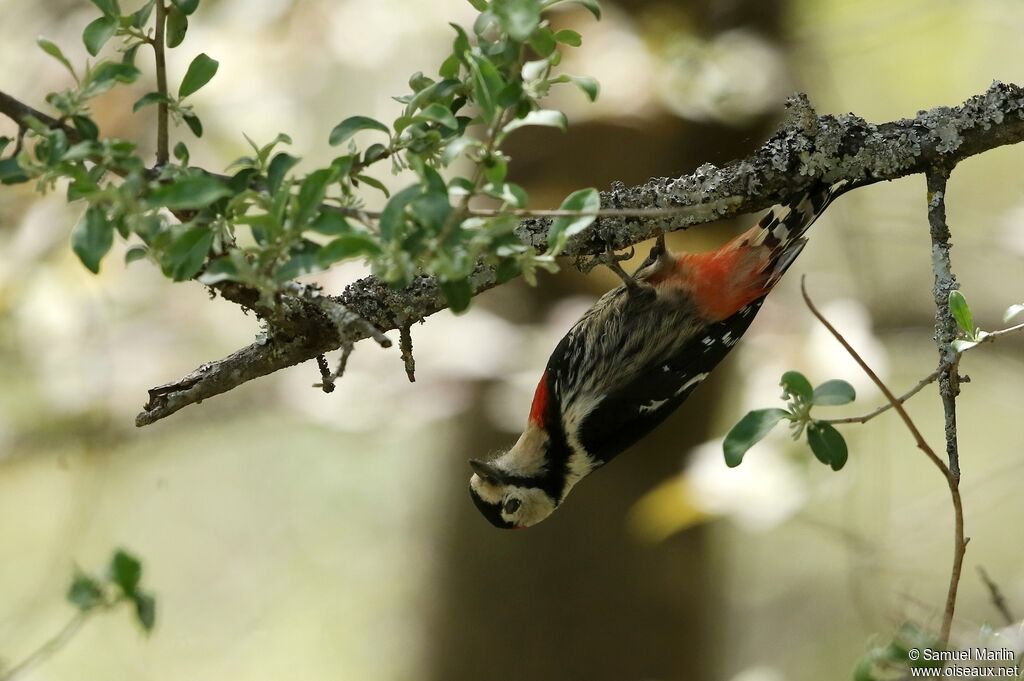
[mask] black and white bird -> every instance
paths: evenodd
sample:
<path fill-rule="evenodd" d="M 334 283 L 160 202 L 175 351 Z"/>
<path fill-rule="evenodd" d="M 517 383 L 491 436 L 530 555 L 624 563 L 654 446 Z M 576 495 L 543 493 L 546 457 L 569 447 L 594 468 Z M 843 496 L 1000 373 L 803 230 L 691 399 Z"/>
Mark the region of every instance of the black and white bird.
<path fill-rule="evenodd" d="M 490 461 L 471 460 L 470 491 L 476 506 L 493 525 L 502 528 L 526 528 L 543 520 L 561 505 L 577 483 L 642 438 L 675 411 L 720 362 L 749 327 L 765 298 L 805 246 L 804 233 L 844 187 L 844 183 L 813 189 L 797 201 L 768 212 L 756 225 L 713 252 L 670 254 L 661 237 L 648 258 L 630 278 L 613 260 L 611 265 L 623 279 L 623 284 L 602 296 L 568 332 L 554 350 L 537 387 L 525 431 L 511 449 Z"/>

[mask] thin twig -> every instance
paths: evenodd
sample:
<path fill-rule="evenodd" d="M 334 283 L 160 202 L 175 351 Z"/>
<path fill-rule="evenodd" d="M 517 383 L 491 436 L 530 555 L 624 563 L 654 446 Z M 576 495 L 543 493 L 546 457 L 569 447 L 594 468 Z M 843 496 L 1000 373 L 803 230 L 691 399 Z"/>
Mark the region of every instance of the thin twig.
<path fill-rule="evenodd" d="M 0 681 L 14 681 L 30 670 L 34 666 L 55 654 L 71 640 L 94 611 L 78 611 L 65 625 L 62 629 L 49 639 L 22 661 L 14 666 L 0 672 Z"/>
<path fill-rule="evenodd" d="M 980 344 L 993 341 L 1000 337 L 1019 331 L 1024 330 L 1024 323 L 1022 323 L 1017 325 L 1003 329 L 991 332 L 986 332 L 984 337 L 983 337 L 977 342 Z"/>
<path fill-rule="evenodd" d="M 958 479 L 953 475 L 948 467 L 925 440 L 920 431 L 899 400 L 842 335 L 822 314 L 813 303 L 806 290 L 806 277 L 801 278 L 801 291 L 805 302 L 811 312 L 826 329 L 830 332 L 881 391 L 902 419 L 917 445 L 944 476 L 950 491 L 954 512 L 954 555 L 939 641 L 940 646 L 945 646 L 948 642 L 955 609 L 958 587 L 962 571 L 963 560 L 968 540 L 964 536 L 964 525 L 963 510 Z"/>
<path fill-rule="evenodd" d="M 416 367 L 415 360 L 413 353 L 413 343 L 409 323 L 400 327 L 400 345 L 401 355 L 409 382 L 415 382 L 415 371 Z"/>
<path fill-rule="evenodd" d="M 324 393 L 330 393 L 334 391 L 336 386 L 333 379 L 326 357 L 322 354 L 316 357 L 316 361 L 321 375 L 321 383 L 312 386 L 321 388 Z"/>
<path fill-rule="evenodd" d="M 346 369 L 348 360 L 354 348 L 353 343 L 347 343 L 342 346 L 342 350 L 336 370 L 331 375 L 332 382 L 343 375 Z"/>
<path fill-rule="evenodd" d="M 892 403 L 886 403 L 873 411 L 861 416 L 839 418 L 833 419 L 823 419 L 824 422 L 832 424 L 849 424 L 856 423 L 863 424 L 883 413 L 893 408 Z M 923 388 L 936 381 L 941 370 L 937 369 L 925 377 L 909 391 L 895 400 L 899 403 L 903 404 L 923 389 Z"/>
<path fill-rule="evenodd" d="M 1002 592 L 996 583 L 992 580 L 983 566 L 979 565 L 976 567 L 979 575 L 989 592 L 991 599 L 993 605 L 1003 617 L 1007 625 L 1015 624 L 1017 621 L 1010 610 L 1007 602 Z"/>
<path fill-rule="evenodd" d="M 946 219 L 945 196 L 949 171 L 948 167 L 934 167 L 926 172 L 928 204 L 928 217 L 932 247 L 932 262 L 934 277 L 933 295 L 936 307 L 935 322 L 935 340 L 938 347 L 940 364 L 939 391 L 943 404 L 947 458 L 952 475 L 959 480 L 960 474 L 957 438 L 956 413 L 956 398 L 959 394 L 959 356 L 951 346 L 957 335 L 957 326 L 949 307 L 949 294 L 959 287 L 952 271 L 950 253 L 951 249 L 950 232 Z"/>
<path fill-rule="evenodd" d="M 154 38 L 152 44 L 155 55 L 155 65 L 157 81 L 157 90 L 162 97 L 158 103 L 156 165 L 159 169 L 169 163 L 169 134 L 168 123 L 169 113 L 166 99 L 168 95 L 167 74 L 165 55 L 165 30 L 167 10 L 163 0 L 156 0 L 156 24 Z"/>

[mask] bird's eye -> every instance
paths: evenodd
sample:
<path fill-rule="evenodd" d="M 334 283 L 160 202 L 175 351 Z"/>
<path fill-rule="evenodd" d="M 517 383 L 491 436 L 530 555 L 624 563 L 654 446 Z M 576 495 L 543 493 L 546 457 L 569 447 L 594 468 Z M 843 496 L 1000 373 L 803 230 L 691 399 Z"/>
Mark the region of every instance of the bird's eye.
<path fill-rule="evenodd" d="M 521 505 L 521 501 L 515 498 L 511 498 L 505 502 L 503 511 L 508 514 L 513 514 L 519 509 Z"/>

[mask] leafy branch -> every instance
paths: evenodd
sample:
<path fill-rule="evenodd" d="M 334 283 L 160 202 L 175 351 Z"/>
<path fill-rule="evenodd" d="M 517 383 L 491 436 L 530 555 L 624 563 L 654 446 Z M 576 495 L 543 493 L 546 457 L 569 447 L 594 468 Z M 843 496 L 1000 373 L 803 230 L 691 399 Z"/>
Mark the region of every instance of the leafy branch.
<path fill-rule="evenodd" d="M 41 39 L 40 46 L 67 68 L 75 85 L 46 98 L 59 114 L 52 118 L 0 92 L 0 110 L 24 128 L 18 140 L 0 139 L 0 154 L 14 141 L 15 153 L 0 160 L 0 183 L 35 181 L 41 192 L 67 181 L 68 199 L 88 205 L 72 236 L 75 251 L 90 270 L 97 271 L 117 235 L 129 240 L 127 261 L 150 260 L 172 281 L 198 279 L 232 302 L 253 310 L 266 322 L 265 332 L 253 345 L 154 390 L 137 421 L 141 426 L 249 380 L 342 347 L 346 355 L 361 338 L 373 337 L 386 346 L 382 331 L 404 328 L 441 309 L 464 310 L 476 294 L 519 275 L 534 282 L 537 270 L 555 270 L 558 256 L 599 255 L 661 233 L 765 208 L 819 182 L 845 179 L 855 187 L 919 172 L 1024 139 L 1024 94 L 1017 86 L 998 84 L 956 108 L 941 107 L 910 119 L 875 125 L 853 115 L 817 116 L 803 96 L 790 100 L 790 121 L 752 156 L 719 169 L 706 164 L 687 177 L 656 179 L 640 187 L 574 191 L 555 211 L 530 208 L 525 190 L 506 180 L 510 158 L 500 149 L 506 137 L 525 125 L 566 126 L 565 116 L 541 104 L 552 87 L 573 83 L 590 99 L 598 95 L 593 79 L 558 72 L 562 51 L 581 44 L 579 33 L 552 28 L 547 14 L 570 2 L 543 0 L 472 0 L 479 13 L 470 31 L 455 25 L 452 49 L 433 77 L 418 73 L 409 78 L 409 93 L 396 98 L 403 109 L 390 125 L 362 115 L 346 118 L 326 137 L 343 151 L 328 166 L 300 171 L 302 160 L 278 148 L 291 140 L 283 133 L 270 142 L 250 142 L 254 153 L 236 160 L 227 176 L 191 166 L 188 146 L 182 140 L 173 145 L 173 159 L 148 167 L 131 141 L 102 137 L 88 110 L 90 99 L 140 78 L 134 54 L 141 45 L 178 47 L 197 14 L 199 0 L 146 1 L 134 12 L 123 12 L 115 0 L 93 0 L 103 15 L 88 26 L 82 38 L 95 56 L 113 39 L 120 59 L 101 59 L 78 73 L 55 44 Z M 217 61 L 197 54 L 172 98 L 168 84 L 138 99 L 134 108 L 165 104 L 169 119 L 202 136 L 202 123 L 189 99 L 216 75 Z M 340 296 L 326 295 L 293 279 L 356 258 L 367 261 L 374 275 L 351 284 Z M 412 182 L 392 195 L 371 171 L 385 160 Z M 386 202 L 381 210 L 367 208 L 368 192 L 381 192 Z M 572 0 L 600 17 L 600 6 L 592 0 Z M 454 172 L 456 160 L 469 166 L 468 173 Z M 164 41 L 156 41 L 157 23 L 163 25 Z"/>
<path fill-rule="evenodd" d="M 924 438 L 920 431 L 901 403 L 888 387 L 869 366 L 845 338 L 821 313 L 816 307 L 807 292 L 805 278 L 801 279 L 801 290 L 805 303 L 813 315 L 836 339 L 884 395 L 892 407 L 897 412 L 915 441 L 917 446 L 943 475 L 949 488 L 954 512 L 954 554 L 947 597 L 938 641 L 940 646 L 945 646 L 948 642 L 955 609 L 956 598 L 967 541 L 964 534 L 964 522 L 962 501 L 959 488 L 959 478 L 937 455 Z"/>
<path fill-rule="evenodd" d="M 78 610 L 60 630 L 18 663 L 6 668 L 0 667 L 0 681 L 14 681 L 23 676 L 34 667 L 56 654 L 66 646 L 88 621 L 97 615 L 111 611 L 122 605 L 130 605 L 134 612 L 136 621 L 145 634 L 149 634 L 155 625 L 156 617 L 156 601 L 154 596 L 141 588 L 142 564 L 136 557 L 119 548 L 111 556 L 105 575 L 101 577 L 88 574 L 76 569 L 66 595 L 67 601 Z"/>

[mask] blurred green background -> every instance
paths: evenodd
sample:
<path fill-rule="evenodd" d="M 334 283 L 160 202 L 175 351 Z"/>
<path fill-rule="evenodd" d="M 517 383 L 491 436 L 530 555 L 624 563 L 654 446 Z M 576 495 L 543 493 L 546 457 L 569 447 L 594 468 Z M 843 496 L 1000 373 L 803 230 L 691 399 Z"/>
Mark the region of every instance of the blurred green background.
<path fill-rule="evenodd" d="M 843 430 L 851 447 L 850 465 L 833 475 L 780 430 L 753 451 L 740 469 L 725 470 L 718 440 L 747 409 L 777 404 L 779 374 L 798 368 L 815 382 L 840 377 L 858 386 L 858 402 L 835 416 L 867 412 L 882 400 L 798 300 L 800 273 L 825 311 L 900 393 L 933 369 L 931 278 L 924 181 L 920 176 L 847 194 L 814 228 L 809 247 L 721 370 L 658 432 L 584 484 L 554 518 L 525 533 L 494 532 L 468 501 L 466 460 L 511 444 L 525 420 L 532 389 L 551 349 L 581 311 L 617 280 L 606 272 L 546 276 L 535 290 L 517 282 L 489 292 L 462 318 L 443 312 L 415 330 L 419 381 L 408 384 L 397 351 L 359 346 L 335 394 L 320 393 L 313 362 L 262 379 L 140 431 L 131 424 L 149 389 L 250 342 L 257 323 L 195 284 L 172 285 L 145 262 L 126 267 L 112 256 L 94 277 L 73 258 L 67 237 L 80 209 L 21 185 L 0 191 L 0 657 L 18 661 L 58 629 L 73 613 L 62 597 L 74 564 L 97 569 L 116 545 L 136 551 L 159 601 L 157 627 L 148 640 L 119 613 L 92 621 L 67 649 L 35 671 L 33 679 L 318 679 L 476 681 L 513 679 L 806 681 L 847 677 L 863 650 L 909 618 L 936 627 L 948 578 L 953 520 L 946 486 L 893 415 Z M 778 124 L 786 95 L 802 89 L 821 113 L 854 112 L 876 123 L 959 102 L 997 80 L 1024 83 L 1024 5 L 1014 0 L 684 0 L 606 1 L 602 23 L 583 11 L 561 12 L 556 21 L 584 33 L 584 45 L 565 59 L 565 70 L 597 76 L 604 90 L 596 106 L 570 90 L 556 96 L 573 124 L 569 133 L 526 130 L 509 142 L 514 180 L 528 187 L 537 207 L 553 207 L 572 189 L 688 172 L 703 162 L 723 163 L 753 150 Z M 326 133 L 346 115 L 366 114 L 390 121 L 410 73 L 434 70 L 451 43 L 450 21 L 469 23 L 475 12 L 464 0 L 204 0 L 183 46 L 171 54 L 172 80 L 200 50 L 220 60 L 220 73 L 196 99 L 208 132 L 192 149 L 193 163 L 216 171 L 247 150 L 242 132 L 259 141 L 286 131 L 309 163 L 329 161 Z M 953 637 L 966 644 L 998 617 L 975 570 L 983 564 L 1020 615 L 1024 611 L 1022 339 L 1007 338 L 967 355 L 959 422 L 969 548 Z M 996 329 L 1003 309 L 1024 299 L 1024 148 L 1003 148 L 965 162 L 953 174 L 948 194 L 956 270 L 982 328 Z M 54 40 L 79 64 L 86 55 L 78 35 L 96 11 L 84 0 L 0 0 L 0 89 L 42 109 L 45 93 L 65 86 L 65 71 L 33 46 L 37 33 Z M 151 109 L 131 116 L 131 102 L 151 84 L 98 99 L 95 114 L 104 132 L 153 145 Z M 935 448 L 942 447 L 941 407 L 931 388 L 913 400 L 909 409 Z M 747 225 L 738 222 L 672 235 L 675 248 L 711 248 Z M 317 278 L 335 292 L 364 271 L 349 264 Z"/>

